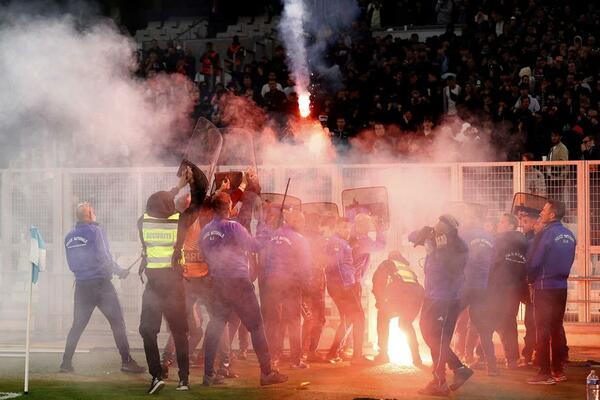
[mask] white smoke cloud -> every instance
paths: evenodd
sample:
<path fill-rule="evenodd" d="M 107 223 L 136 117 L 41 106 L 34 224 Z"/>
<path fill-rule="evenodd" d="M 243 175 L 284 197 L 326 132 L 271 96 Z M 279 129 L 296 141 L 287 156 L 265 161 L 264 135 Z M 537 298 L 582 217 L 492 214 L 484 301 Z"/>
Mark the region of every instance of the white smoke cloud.
<path fill-rule="evenodd" d="M 299 95 L 307 93 L 310 82 L 310 74 L 308 66 L 306 43 L 306 38 L 304 28 L 304 20 L 308 18 L 307 11 L 303 0 L 285 0 L 282 16 L 279 26 L 280 34 L 285 44 L 288 62 L 296 85 L 296 89 Z"/>
<path fill-rule="evenodd" d="M 0 152 L 4 164 L 19 166 L 35 164 L 39 166 L 69 165 L 74 166 L 108 165 L 157 161 L 164 146 L 173 146 L 172 136 L 187 127 L 187 114 L 193 105 L 195 92 L 193 84 L 179 76 L 160 76 L 146 81 L 134 77 L 136 44 L 129 37 L 122 35 L 110 21 L 98 19 L 83 26 L 71 15 L 41 15 L 31 8 L 25 13 L 3 8 L 0 13 L 8 17 L 0 27 L 0 126 L 2 148 Z M 53 150 L 57 150 L 55 156 L 47 156 Z"/>

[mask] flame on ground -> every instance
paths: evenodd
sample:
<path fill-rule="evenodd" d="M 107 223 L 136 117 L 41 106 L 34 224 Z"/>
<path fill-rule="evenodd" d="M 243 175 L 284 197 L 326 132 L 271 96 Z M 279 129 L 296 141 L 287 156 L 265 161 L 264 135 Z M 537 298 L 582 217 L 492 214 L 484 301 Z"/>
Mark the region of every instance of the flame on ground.
<path fill-rule="evenodd" d="M 305 92 L 300 94 L 298 98 L 299 110 L 301 117 L 304 118 L 308 117 L 310 113 L 310 94 L 307 92 Z"/>
<path fill-rule="evenodd" d="M 412 366 L 413 364 L 412 356 L 406 334 L 398 327 L 398 317 L 390 319 L 389 327 L 388 356 L 391 363 L 403 366 Z"/>

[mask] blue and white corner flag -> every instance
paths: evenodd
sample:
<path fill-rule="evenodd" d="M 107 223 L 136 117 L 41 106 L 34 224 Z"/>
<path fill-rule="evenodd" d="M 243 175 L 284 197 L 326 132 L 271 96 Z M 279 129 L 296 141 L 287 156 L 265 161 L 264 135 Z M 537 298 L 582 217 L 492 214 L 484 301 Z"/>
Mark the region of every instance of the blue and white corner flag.
<path fill-rule="evenodd" d="M 32 282 L 35 283 L 37 282 L 40 271 L 45 271 L 46 261 L 46 245 L 39 230 L 35 226 L 31 226 L 30 231 L 31 240 L 30 251 L 30 261 L 32 265 Z"/>

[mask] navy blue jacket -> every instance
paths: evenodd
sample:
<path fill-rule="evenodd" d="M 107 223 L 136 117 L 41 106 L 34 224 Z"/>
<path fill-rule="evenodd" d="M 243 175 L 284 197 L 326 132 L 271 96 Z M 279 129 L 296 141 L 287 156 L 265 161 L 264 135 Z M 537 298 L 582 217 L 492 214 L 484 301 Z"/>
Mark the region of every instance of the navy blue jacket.
<path fill-rule="evenodd" d="M 386 244 L 386 240 L 384 232 L 380 231 L 376 231 L 376 240 L 371 239 L 368 235 L 360 235 L 352 236 L 349 242 L 352 248 L 355 272 L 357 281 L 361 282 L 370 264 L 371 256 L 371 252 L 380 251 L 384 249 Z"/>
<path fill-rule="evenodd" d="M 433 233 L 425 239 L 424 243 L 427 253 L 424 269 L 425 277 L 425 297 L 429 299 L 438 300 L 458 300 L 464 281 L 464 270 L 468 255 L 468 246 L 458 234 L 448 235 L 439 235 L 435 236 Z M 418 245 L 422 239 L 422 229 L 411 233 L 408 240 Z"/>
<path fill-rule="evenodd" d="M 310 261 L 309 257 L 310 251 L 308 242 L 304 236 L 294 230 L 289 225 L 286 225 L 274 231 L 264 248 L 265 256 L 264 273 L 266 277 L 275 277 L 294 280 L 303 285 L 308 281 L 310 270 Z"/>
<path fill-rule="evenodd" d="M 515 231 L 511 231 L 497 235 L 494 245 L 494 258 L 492 268 L 490 274 L 489 289 L 503 296 L 506 296 L 506 290 L 522 290 L 526 282 L 526 271 L 525 269 L 528 244 L 526 237 L 522 233 Z"/>
<path fill-rule="evenodd" d="M 326 255 L 325 272 L 328 285 L 336 285 L 346 287 L 352 287 L 356 282 L 356 272 L 353 257 L 352 249 L 347 241 L 337 235 L 333 235 L 328 241 L 326 248 Z"/>
<path fill-rule="evenodd" d="M 202 252 L 208 265 L 210 276 L 220 278 L 250 278 L 249 273 L 249 265 L 248 252 L 257 252 L 260 248 L 260 242 L 252 237 L 244 227 L 238 222 L 218 217 L 215 217 L 212 221 L 203 227 L 200 236 L 200 244 Z"/>
<path fill-rule="evenodd" d="M 64 242 L 67 261 L 70 270 L 74 273 L 76 281 L 84 281 L 92 279 L 101 278 L 111 279 L 112 275 L 123 271 L 114 261 L 110 252 L 108 242 L 104 231 L 96 222 L 78 222 L 73 230 L 66 235 Z"/>
<path fill-rule="evenodd" d="M 468 246 L 469 252 L 465 269 L 465 289 L 486 289 L 488 285 L 489 277 L 493 256 L 493 236 L 482 228 L 474 228 L 463 231 L 461 235 Z"/>
<path fill-rule="evenodd" d="M 576 241 L 573 233 L 568 229 L 559 221 L 552 221 L 536 236 L 530 250 L 530 259 L 527 265 L 527 270 L 529 282 L 533 283 L 535 289 L 567 289 L 567 281 L 575 257 Z"/>

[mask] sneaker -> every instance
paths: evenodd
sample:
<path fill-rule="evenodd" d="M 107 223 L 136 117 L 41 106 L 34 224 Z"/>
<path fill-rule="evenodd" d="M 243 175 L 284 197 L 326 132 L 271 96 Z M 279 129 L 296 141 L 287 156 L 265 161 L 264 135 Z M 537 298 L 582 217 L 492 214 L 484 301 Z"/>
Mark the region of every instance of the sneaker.
<path fill-rule="evenodd" d="M 149 388 L 147 392 L 149 394 L 158 394 L 163 387 L 165 386 L 165 382 L 161 379 L 157 377 L 153 377 Z"/>
<path fill-rule="evenodd" d="M 329 357 L 325 360 L 328 360 L 326 361 L 332 364 L 338 363 L 343 361 L 343 359 L 341 357 L 337 356 L 331 356 L 333 357 Z"/>
<path fill-rule="evenodd" d="M 274 370 L 270 374 L 266 375 L 261 373 L 260 383 L 262 387 L 263 386 L 282 383 L 286 382 L 288 379 L 288 377 Z"/>
<path fill-rule="evenodd" d="M 307 369 L 310 367 L 309 364 L 305 363 L 305 362 L 301 360 L 296 363 L 292 363 L 291 365 L 291 369 Z"/>
<path fill-rule="evenodd" d="M 179 381 L 179 383 L 176 389 L 178 391 L 189 391 L 190 387 L 189 388 L 189 384 L 187 380 L 181 380 L 183 381 Z"/>
<path fill-rule="evenodd" d="M 450 390 L 455 391 L 459 389 L 467 380 L 473 376 L 474 372 L 470 367 L 463 366 L 454 371 L 453 383 L 449 386 Z"/>
<path fill-rule="evenodd" d="M 203 385 L 206 386 L 210 386 L 224 384 L 224 377 L 221 376 L 213 373 L 212 375 L 207 375 L 205 374 L 203 378 Z"/>
<path fill-rule="evenodd" d="M 558 372 L 556 372 L 552 374 L 552 376 L 556 382 L 562 382 L 567 381 L 567 377 L 565 373 L 562 371 Z"/>
<path fill-rule="evenodd" d="M 423 388 L 417 391 L 419 394 L 428 396 L 443 397 L 449 397 L 451 393 L 446 382 L 439 384 L 436 380 L 432 380 Z"/>
<path fill-rule="evenodd" d="M 246 350 L 240 350 L 237 355 L 237 359 L 240 360 L 247 360 L 247 355 L 248 351 Z"/>
<path fill-rule="evenodd" d="M 538 373 L 538 374 L 531 378 L 527 380 L 528 385 L 529 384 L 536 385 L 552 385 L 556 384 L 556 382 L 552 375 L 548 374 Z"/>
<path fill-rule="evenodd" d="M 123 362 L 121 367 L 121 371 L 127 373 L 136 373 L 134 374 L 144 373 L 146 370 L 146 368 L 139 365 L 134 359 L 130 358 L 129 357 L 129 361 Z"/>
<path fill-rule="evenodd" d="M 60 365 L 60 372 L 63 373 L 73 373 L 74 371 L 74 369 L 71 362 L 66 362 L 62 361 L 64 362 Z"/>

